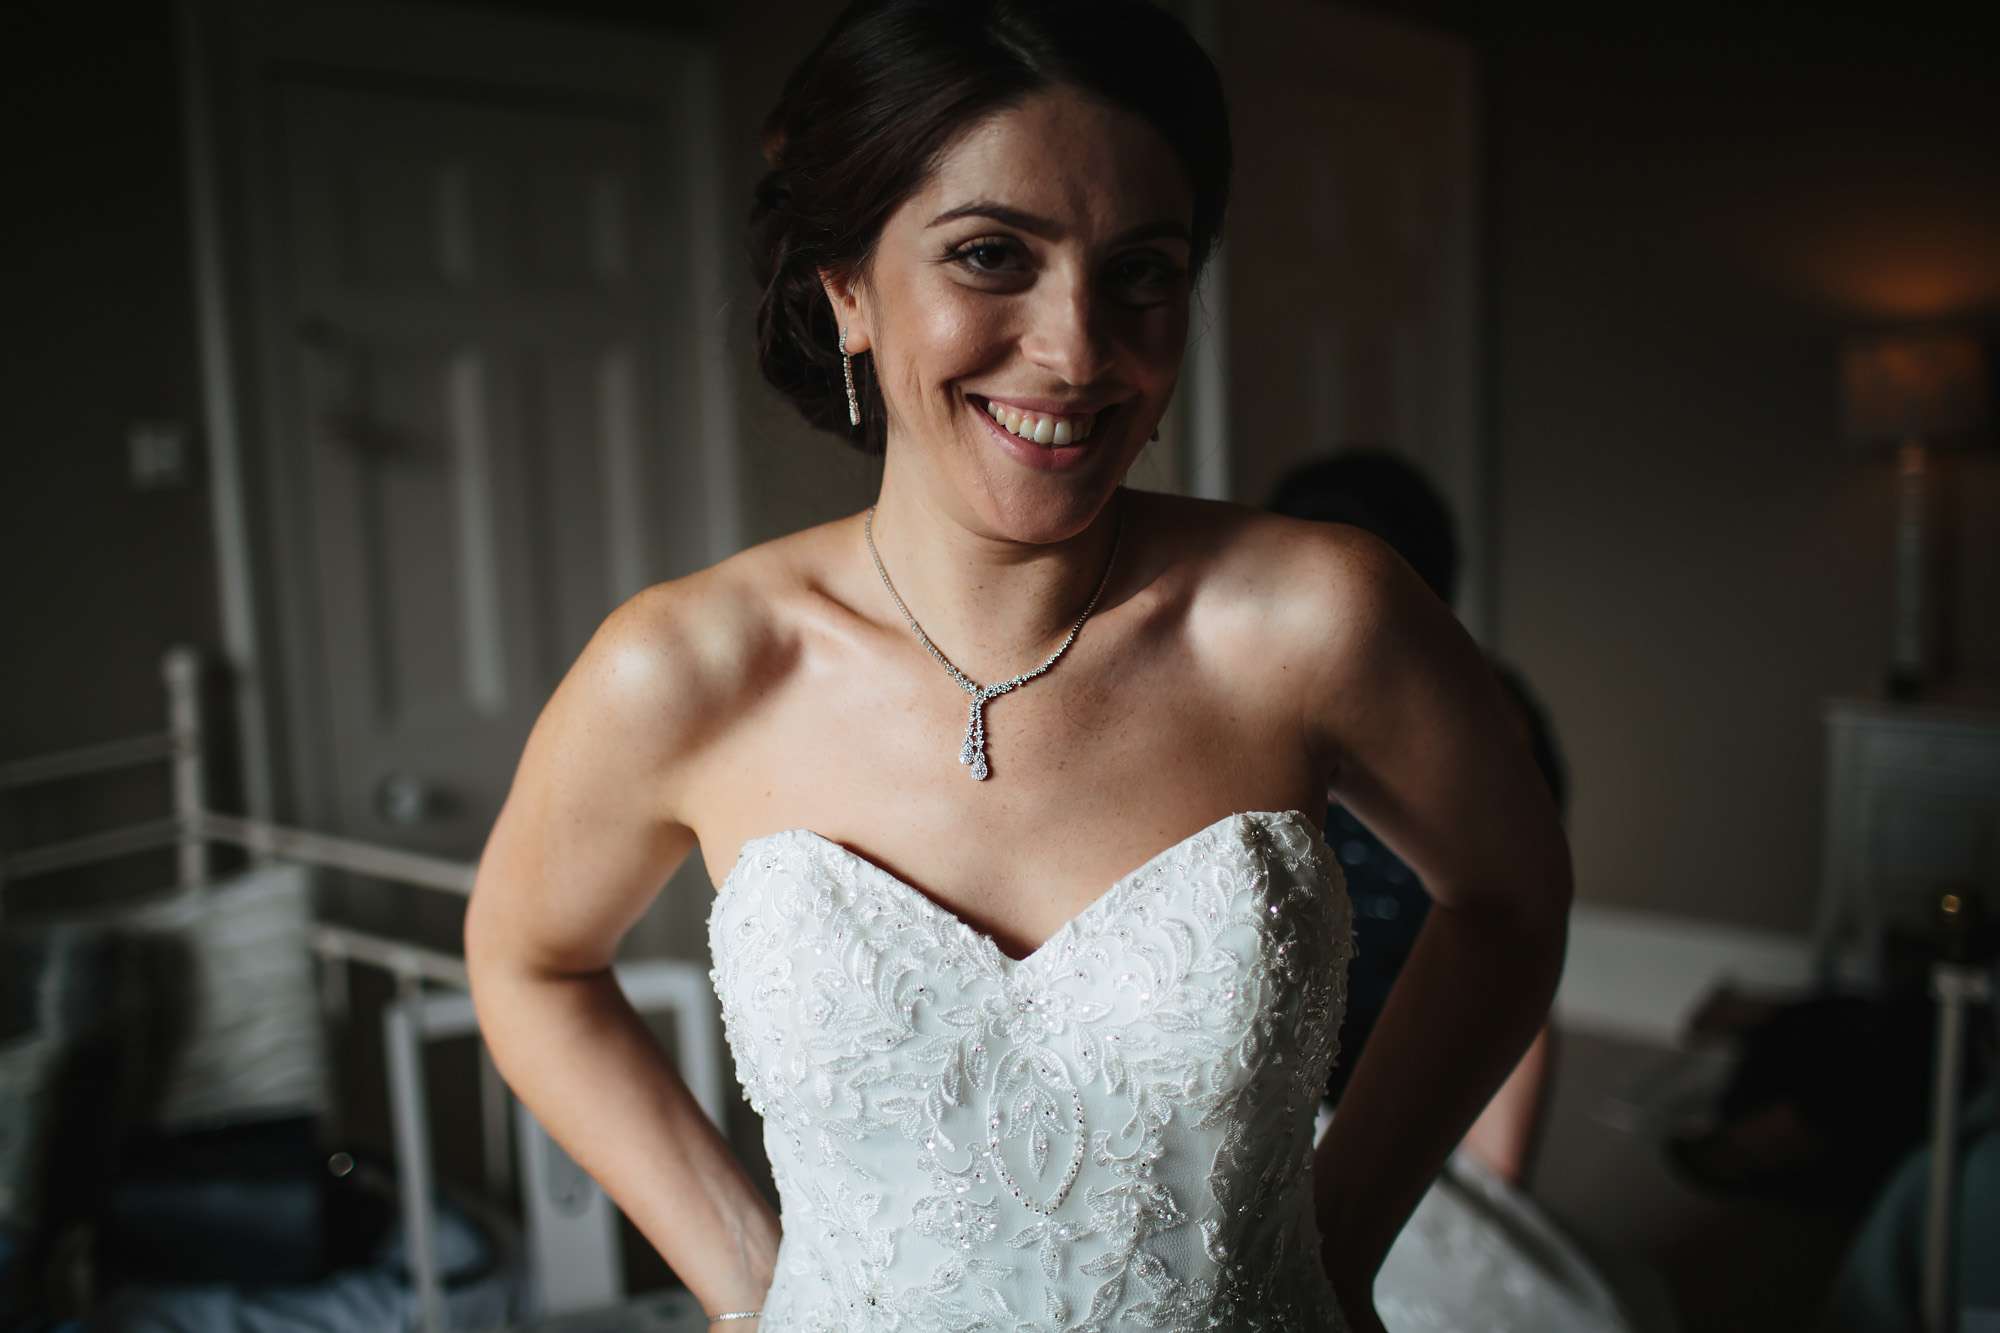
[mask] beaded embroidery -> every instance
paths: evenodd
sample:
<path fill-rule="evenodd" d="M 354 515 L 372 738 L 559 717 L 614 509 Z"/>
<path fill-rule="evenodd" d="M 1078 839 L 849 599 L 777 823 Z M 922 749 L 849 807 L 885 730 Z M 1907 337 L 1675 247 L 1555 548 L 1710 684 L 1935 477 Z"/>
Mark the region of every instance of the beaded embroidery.
<path fill-rule="evenodd" d="M 894 875 L 816 833 L 794 828 L 749 841 L 708 915 L 713 981 L 744 1098 L 760 1114 L 782 1208 L 783 1238 L 761 1325 L 771 1333 L 1027 1333 L 1105 1333 L 1114 1328 L 1346 1333 L 1321 1265 L 1312 1190 L 1313 1120 L 1336 1050 L 1354 938 L 1339 863 L 1312 820 L 1296 811 L 1252 811 L 1219 819 L 1130 872 L 1024 959 L 1009 958 L 994 942 Z"/>

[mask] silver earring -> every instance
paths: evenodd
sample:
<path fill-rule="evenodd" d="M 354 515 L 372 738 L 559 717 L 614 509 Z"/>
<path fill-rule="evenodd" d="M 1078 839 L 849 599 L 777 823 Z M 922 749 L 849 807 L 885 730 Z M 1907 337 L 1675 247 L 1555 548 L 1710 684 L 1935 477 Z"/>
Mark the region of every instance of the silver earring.
<path fill-rule="evenodd" d="M 858 427 L 861 423 L 861 418 L 853 376 L 851 357 L 846 350 L 847 336 L 845 327 L 841 325 L 839 333 L 839 345 L 842 358 L 849 412 L 850 425 Z"/>

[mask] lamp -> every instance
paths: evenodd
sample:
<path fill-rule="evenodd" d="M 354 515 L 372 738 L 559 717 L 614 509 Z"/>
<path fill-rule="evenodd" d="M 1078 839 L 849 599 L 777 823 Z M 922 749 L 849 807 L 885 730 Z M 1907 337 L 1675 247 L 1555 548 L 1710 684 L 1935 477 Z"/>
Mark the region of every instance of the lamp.
<path fill-rule="evenodd" d="M 1885 690 L 1891 698 L 1912 699 L 1940 678 L 1947 625 L 1938 585 L 1941 543 L 1932 451 L 1976 447 L 1991 441 L 1990 380 L 1985 348 L 1972 336 L 1938 333 L 1905 333 L 1851 339 L 1842 352 L 1843 436 L 1852 452 L 1865 455 L 1894 454 L 1898 476 L 1893 653 Z"/>

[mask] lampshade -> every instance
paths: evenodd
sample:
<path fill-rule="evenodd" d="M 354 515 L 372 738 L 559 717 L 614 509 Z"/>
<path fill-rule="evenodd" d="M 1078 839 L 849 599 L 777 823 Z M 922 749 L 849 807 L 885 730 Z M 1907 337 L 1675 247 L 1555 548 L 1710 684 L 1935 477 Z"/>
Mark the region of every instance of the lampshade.
<path fill-rule="evenodd" d="M 1853 339 L 1843 349 L 1842 372 L 1843 439 L 1854 452 L 1875 452 L 1913 442 L 1942 447 L 1976 447 L 1992 442 L 1990 379 L 1986 349 L 1973 337 L 1951 334 L 1903 334 Z"/>

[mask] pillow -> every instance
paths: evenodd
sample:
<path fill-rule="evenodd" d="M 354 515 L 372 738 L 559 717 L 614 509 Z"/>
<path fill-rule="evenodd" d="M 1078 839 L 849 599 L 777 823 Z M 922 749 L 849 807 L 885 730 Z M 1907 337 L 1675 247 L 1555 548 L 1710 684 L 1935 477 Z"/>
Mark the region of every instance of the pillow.
<path fill-rule="evenodd" d="M 147 1078 L 147 1053 L 157 1046 L 147 1022 L 156 1009 L 147 1002 L 136 941 L 99 928 L 71 923 L 26 929 L 11 922 L 0 940 L 0 965 L 9 980 L 0 999 L 0 1131 L 0 1229 L 31 1237 L 45 1224 L 48 1203 L 78 1204 L 102 1185 Z"/>
<path fill-rule="evenodd" d="M 328 1060 L 310 944 L 310 871 L 295 864 L 271 863 L 246 870 L 205 890 L 102 909 L 47 923 L 9 922 L 3 942 L 9 982 L 0 995 L 0 1047 L 22 1068 L 16 1098 L 26 1096 L 28 1043 L 51 1042 L 66 1048 L 100 1036 L 121 1048 L 116 1079 L 125 1118 L 138 1126 L 167 1132 L 326 1111 L 329 1098 Z"/>
<path fill-rule="evenodd" d="M 158 1095 L 141 1118 L 163 1131 L 194 1129 L 278 1116 L 324 1113 L 329 1099 L 328 1061 L 310 945 L 311 912 L 309 872 L 298 864 L 274 863 L 251 869 L 200 894 L 180 896 L 117 914 L 115 927 L 162 947 L 151 952 L 168 963 L 154 979 L 173 1034 L 163 1052 Z"/>
<path fill-rule="evenodd" d="M 96 1218 L 108 1226 L 100 1238 L 134 1254 L 173 1230 L 192 1231 L 202 1215 L 162 1214 L 154 1236 L 133 1223 L 153 1216 L 137 1205 L 172 1201 L 120 1190 L 119 1173 L 130 1151 L 197 1130 L 270 1125 L 325 1112 L 329 1093 L 328 1064 L 310 948 L 310 881 L 305 868 L 274 862 L 216 884 L 206 891 L 34 925 L 9 920 L 0 940 L 0 1236 L 20 1238 L 24 1263 L 45 1236 L 79 1219 Z M 308 1264 L 317 1262 L 316 1230 L 296 1227 L 283 1240 Z M 300 1171 L 310 1181 L 317 1154 L 299 1153 Z M 0 1261 L 0 1287 L 12 1265 Z M 267 1207 L 264 1222 L 276 1224 L 276 1211 Z"/>
<path fill-rule="evenodd" d="M 32 1234 L 40 1222 L 41 1170 L 54 1117 L 56 1072 L 60 1051 L 57 1041 L 38 1032 L 0 1042 L 0 1233 Z M 23 951 L 10 948 L 0 966 L 16 966 Z"/>

